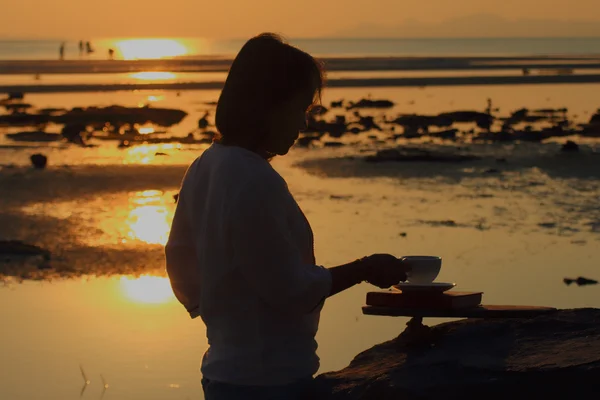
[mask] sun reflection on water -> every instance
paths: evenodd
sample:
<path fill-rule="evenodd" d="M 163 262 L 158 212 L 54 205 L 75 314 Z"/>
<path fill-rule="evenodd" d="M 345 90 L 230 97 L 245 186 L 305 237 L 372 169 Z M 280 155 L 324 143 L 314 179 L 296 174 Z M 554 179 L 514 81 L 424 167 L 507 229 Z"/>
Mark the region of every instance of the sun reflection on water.
<path fill-rule="evenodd" d="M 155 132 L 155 129 L 152 127 L 140 127 L 138 130 L 139 133 L 142 134 L 150 134 Z"/>
<path fill-rule="evenodd" d="M 161 96 L 154 95 L 150 95 L 148 96 L 147 97 L 147 101 L 152 102 L 156 102 L 160 101 L 164 99 L 164 96 L 160 95 Z"/>
<path fill-rule="evenodd" d="M 139 72 L 130 74 L 129 76 L 136 79 L 143 80 L 171 80 L 176 78 L 177 76 L 175 73 L 162 71 L 146 71 L 144 72 Z"/>
<path fill-rule="evenodd" d="M 168 278 L 155 276 L 143 275 L 137 278 L 129 277 L 120 277 L 120 288 L 127 298 L 136 302 L 152 304 L 156 304 L 165 303 L 174 298 L 174 295 L 169 282 Z"/>
<path fill-rule="evenodd" d="M 145 190 L 147 191 L 136 192 L 135 196 L 130 198 L 130 211 L 126 223 L 128 230 L 127 236 L 131 239 L 138 240 L 151 244 L 166 244 L 170 229 L 170 221 L 171 217 L 168 209 L 162 202 L 162 192 L 154 190 Z"/>

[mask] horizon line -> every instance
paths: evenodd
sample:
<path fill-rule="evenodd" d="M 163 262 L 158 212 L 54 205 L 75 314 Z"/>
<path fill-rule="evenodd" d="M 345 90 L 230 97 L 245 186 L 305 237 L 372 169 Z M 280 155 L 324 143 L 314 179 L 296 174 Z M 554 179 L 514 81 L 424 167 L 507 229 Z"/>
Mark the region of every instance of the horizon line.
<path fill-rule="evenodd" d="M 342 40 L 396 40 L 400 39 L 413 40 L 459 40 L 482 39 L 600 39 L 600 34 L 592 36 L 588 35 L 539 36 L 541 35 L 523 36 L 357 36 L 335 35 L 313 36 L 282 36 L 287 40 L 291 41 L 296 40 L 325 40 L 329 39 Z M 242 41 L 247 40 L 254 36 L 242 37 L 228 37 L 220 38 L 204 36 L 160 35 L 134 36 L 120 35 L 118 36 L 93 36 L 90 40 L 142 39 L 186 39 L 224 41 Z M 4 36 L 0 35 L 0 41 L 73 41 L 77 42 L 83 39 L 52 37 L 48 38 L 36 37 L 18 37 Z"/>

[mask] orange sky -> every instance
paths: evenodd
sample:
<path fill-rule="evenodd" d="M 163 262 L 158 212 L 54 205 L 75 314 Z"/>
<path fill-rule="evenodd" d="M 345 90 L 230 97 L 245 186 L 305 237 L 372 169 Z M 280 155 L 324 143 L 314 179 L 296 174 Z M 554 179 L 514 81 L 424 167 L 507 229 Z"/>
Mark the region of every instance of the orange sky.
<path fill-rule="evenodd" d="M 488 14 L 484 19 L 472 19 L 455 24 L 470 26 L 463 35 L 486 36 L 486 18 L 495 16 L 511 20 L 535 18 L 541 20 L 539 29 L 552 33 L 553 20 L 600 19 L 600 2 L 596 0 L 452 0 L 216 0 L 212 2 L 196 0 L 101 0 L 97 2 L 70 0 L 2 0 L 2 22 L 0 26 L 0 36 L 43 38 L 142 36 L 246 37 L 261 31 L 277 31 L 289 37 L 307 37 L 342 34 L 351 35 L 353 31 L 359 35 L 381 32 L 393 36 L 396 28 L 407 20 L 415 20 L 417 25 L 426 25 L 425 32 L 445 34 L 451 31 L 450 27 L 438 28 L 437 23 L 475 14 Z M 576 35 L 587 34 L 592 27 L 582 30 L 575 24 L 563 29 Z M 364 24 L 368 25 L 362 29 L 354 28 Z M 368 28 L 373 23 L 376 29 Z"/>

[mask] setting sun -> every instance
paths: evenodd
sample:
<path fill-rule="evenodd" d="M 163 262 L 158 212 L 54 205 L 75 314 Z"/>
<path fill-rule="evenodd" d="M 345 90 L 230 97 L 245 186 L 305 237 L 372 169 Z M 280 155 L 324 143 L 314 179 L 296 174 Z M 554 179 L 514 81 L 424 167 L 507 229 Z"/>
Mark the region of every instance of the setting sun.
<path fill-rule="evenodd" d="M 174 297 L 169 280 L 163 277 L 143 275 L 137 278 L 127 277 L 121 277 L 120 282 L 121 288 L 126 297 L 137 302 L 153 304 L 165 303 Z"/>
<path fill-rule="evenodd" d="M 115 45 L 118 51 L 125 60 L 145 59 L 156 59 L 180 56 L 188 54 L 189 50 L 181 41 L 173 39 L 128 39 L 117 41 Z"/>

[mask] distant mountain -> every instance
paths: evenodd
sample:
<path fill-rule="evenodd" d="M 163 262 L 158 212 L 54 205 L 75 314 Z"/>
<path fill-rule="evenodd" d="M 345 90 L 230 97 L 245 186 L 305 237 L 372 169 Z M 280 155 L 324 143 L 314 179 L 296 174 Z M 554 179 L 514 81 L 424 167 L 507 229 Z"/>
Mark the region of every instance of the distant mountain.
<path fill-rule="evenodd" d="M 572 20 L 528 19 L 508 19 L 490 14 L 475 14 L 467 16 L 449 19 L 438 23 L 427 23 L 411 19 L 408 19 L 397 25 L 385 25 L 373 23 L 358 24 L 339 31 L 331 32 L 330 37 L 365 37 L 369 38 L 380 37 L 410 37 L 414 38 L 445 37 L 461 38 L 466 37 L 600 37 L 600 20 Z"/>

